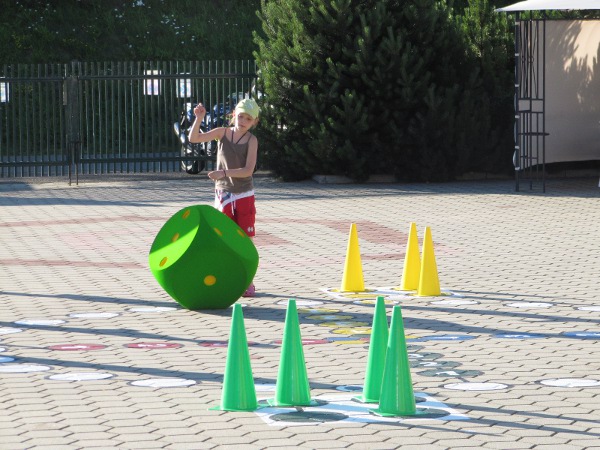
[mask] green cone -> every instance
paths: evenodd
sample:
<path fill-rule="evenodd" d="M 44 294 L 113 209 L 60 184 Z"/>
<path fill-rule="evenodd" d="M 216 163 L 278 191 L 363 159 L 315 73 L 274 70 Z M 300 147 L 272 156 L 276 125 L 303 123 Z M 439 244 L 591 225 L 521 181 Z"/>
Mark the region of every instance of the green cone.
<path fill-rule="evenodd" d="M 375 403 L 379 402 L 383 377 L 389 333 L 386 312 L 385 302 L 384 297 L 378 296 L 376 302 L 370 338 L 369 350 L 362 395 L 353 399 L 363 403 Z"/>
<path fill-rule="evenodd" d="M 235 304 L 233 308 L 233 313 L 232 322 L 228 347 L 221 402 L 219 407 L 209 408 L 214 410 L 235 411 L 253 411 L 258 409 L 258 405 L 252 372 L 246 334 L 244 324 L 242 308 L 241 304 Z"/>
<path fill-rule="evenodd" d="M 411 416 L 417 414 L 406 344 L 401 310 L 400 306 L 394 306 L 392 315 L 388 345 L 379 404 L 379 408 L 375 410 L 371 410 L 372 413 L 383 416 Z"/>
<path fill-rule="evenodd" d="M 316 402 L 311 401 L 309 384 L 303 350 L 296 304 L 296 300 L 290 299 L 288 302 L 279 368 L 276 386 L 275 398 L 267 400 L 271 406 L 308 406 L 316 404 Z"/>

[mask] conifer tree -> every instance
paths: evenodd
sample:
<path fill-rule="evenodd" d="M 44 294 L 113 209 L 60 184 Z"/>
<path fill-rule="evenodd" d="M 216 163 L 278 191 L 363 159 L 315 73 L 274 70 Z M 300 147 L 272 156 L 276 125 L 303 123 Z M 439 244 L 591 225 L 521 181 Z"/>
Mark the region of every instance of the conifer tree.
<path fill-rule="evenodd" d="M 513 127 L 514 63 L 514 42 L 512 27 L 509 26 L 507 15 L 494 12 L 495 6 L 488 0 L 468 0 L 464 12 L 459 18 L 462 33 L 465 38 L 468 50 L 478 66 L 481 87 L 479 95 L 479 125 L 471 134 L 477 148 L 485 150 L 476 152 L 464 164 L 464 170 L 477 170 L 491 172 L 510 171 L 514 144 L 512 132 Z"/>
<path fill-rule="evenodd" d="M 356 13 L 379 2 L 350 0 L 319 1 L 303 0 L 297 1 L 285 0 L 276 2 L 262 1 L 262 14 L 264 39 L 258 38 L 259 50 L 256 55 L 268 105 L 262 122 L 265 132 L 268 165 L 285 178 L 301 178 L 319 172 L 350 175 L 359 179 L 364 177 L 365 153 L 360 151 L 360 145 L 370 145 L 365 102 L 367 98 L 360 82 L 350 71 L 358 58 L 355 46 L 359 39 L 356 33 L 360 26 L 360 16 Z"/>
<path fill-rule="evenodd" d="M 476 149 L 468 131 L 480 125 L 478 94 L 481 88 L 475 65 L 450 9 L 444 0 L 282 0 L 276 2 L 262 0 L 260 13 L 264 34 L 255 38 L 259 48 L 256 54 L 266 95 L 262 149 L 271 168 L 286 179 L 297 179 L 320 173 L 345 175 L 361 182 L 374 173 L 390 173 L 402 180 L 449 180 Z"/>

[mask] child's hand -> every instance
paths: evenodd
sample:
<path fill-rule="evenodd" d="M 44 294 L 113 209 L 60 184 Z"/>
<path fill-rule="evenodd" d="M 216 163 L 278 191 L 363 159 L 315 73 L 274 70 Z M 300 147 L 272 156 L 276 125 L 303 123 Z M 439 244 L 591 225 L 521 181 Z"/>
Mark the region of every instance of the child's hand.
<path fill-rule="evenodd" d="M 195 116 L 201 119 L 203 119 L 206 114 L 206 110 L 204 106 L 200 103 L 198 103 L 194 109 L 194 112 Z"/>
<path fill-rule="evenodd" d="M 226 174 L 227 173 L 223 170 L 217 170 L 213 171 L 207 173 L 208 176 L 211 180 L 216 181 L 220 179 L 225 178 Z"/>

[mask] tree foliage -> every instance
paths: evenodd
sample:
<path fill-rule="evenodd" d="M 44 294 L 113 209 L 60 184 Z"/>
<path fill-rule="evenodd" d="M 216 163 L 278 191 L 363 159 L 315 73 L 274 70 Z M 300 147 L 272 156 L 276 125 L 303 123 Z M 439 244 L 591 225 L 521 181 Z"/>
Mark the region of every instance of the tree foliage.
<path fill-rule="evenodd" d="M 320 173 L 344 175 L 360 181 L 375 173 L 390 173 L 403 180 L 446 180 L 472 168 L 474 155 L 491 155 L 498 151 L 493 135 L 507 130 L 495 129 L 491 115 L 494 97 L 484 92 L 490 63 L 483 63 L 446 0 L 418 0 L 407 2 L 400 0 L 284 0 L 275 2 L 262 0 L 260 13 L 264 36 L 255 36 L 259 48 L 255 55 L 259 65 L 267 103 L 263 134 L 269 164 L 285 179 L 297 179 Z"/>
<path fill-rule="evenodd" d="M 259 0 L 247 0 L 243 2 L 232 0 L 52 0 L 11 0 L 2 2 L 0 10 L 0 64 L 33 63 L 64 63 L 72 60 L 91 61 L 170 60 L 249 59 L 255 48 L 251 33 L 260 26 L 256 13 L 259 6 Z"/>
<path fill-rule="evenodd" d="M 468 0 L 467 6 L 458 18 L 459 24 L 470 54 L 476 64 L 482 85 L 480 112 L 487 121 L 487 132 L 480 136 L 481 142 L 480 148 L 490 150 L 483 152 L 476 152 L 472 155 L 468 169 L 492 172 L 510 169 L 510 152 L 513 146 L 512 126 L 513 122 L 514 70 L 514 40 L 512 27 L 506 14 L 499 14 L 494 11 L 495 6 L 489 0 Z"/>

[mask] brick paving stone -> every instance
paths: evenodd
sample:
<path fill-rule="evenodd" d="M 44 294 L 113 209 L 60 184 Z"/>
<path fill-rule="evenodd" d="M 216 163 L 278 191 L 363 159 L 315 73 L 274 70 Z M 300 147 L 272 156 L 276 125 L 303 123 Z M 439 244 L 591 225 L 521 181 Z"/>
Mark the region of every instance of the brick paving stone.
<path fill-rule="evenodd" d="M 444 442 L 450 441 L 451 442 L 461 438 L 465 439 L 470 436 L 463 433 L 458 433 L 454 430 L 441 431 L 440 429 L 435 431 L 430 431 L 424 436 L 428 439 L 432 439 L 435 443 L 439 441 Z"/>
<path fill-rule="evenodd" d="M 326 439 L 319 441 L 312 441 L 308 444 L 309 448 L 320 449 L 328 449 L 343 448 L 347 448 L 349 443 L 346 441 L 337 440 L 333 441 L 334 440 L 327 440 Z"/>
<path fill-rule="evenodd" d="M 477 442 L 470 440 L 455 438 L 448 437 L 440 440 L 448 448 L 480 448 L 481 444 Z"/>
<path fill-rule="evenodd" d="M 295 439 L 266 438 L 260 441 L 266 448 L 288 448 L 300 446 L 303 442 Z M 215 443 L 211 440 L 207 442 Z"/>
<path fill-rule="evenodd" d="M 600 449 L 600 445 L 597 441 L 593 442 L 592 440 L 592 442 L 585 440 L 570 440 L 569 445 L 576 447 L 574 448 L 589 450 L 596 449 Z"/>
<path fill-rule="evenodd" d="M 571 425 L 567 429 L 566 427 L 561 430 L 565 436 L 571 438 L 583 439 L 590 438 L 588 439 L 600 438 L 600 430 L 596 427 L 590 427 L 589 424 L 583 425 L 576 423 Z"/>
<path fill-rule="evenodd" d="M 581 450 L 586 447 L 582 447 L 570 444 L 564 444 L 557 442 L 555 443 L 550 443 L 546 444 L 542 443 L 536 443 L 535 447 L 536 449 L 537 450 L 554 450 L 560 447 L 560 449 L 569 450 Z"/>
<path fill-rule="evenodd" d="M 121 433 L 116 433 L 116 439 L 125 443 L 134 443 L 148 441 L 153 441 L 157 439 L 157 436 L 151 433 L 143 433 L 134 428 L 130 430 L 121 430 Z M 159 437 L 163 437 L 159 435 Z"/>
<path fill-rule="evenodd" d="M 117 434 L 110 431 L 106 431 L 98 429 L 93 429 L 87 428 L 79 430 L 69 427 L 68 431 L 71 433 L 67 436 L 72 439 L 76 442 L 82 441 L 101 440 L 108 442 L 114 440 Z"/>
<path fill-rule="evenodd" d="M 139 449 L 141 450 L 146 449 L 159 449 L 164 448 L 164 444 L 160 442 L 153 440 L 151 441 L 127 442 L 123 444 L 129 449 Z"/>
<path fill-rule="evenodd" d="M 36 447 L 39 448 L 43 448 L 43 450 L 77 450 L 82 448 L 76 445 L 55 444 L 46 444 L 44 445 Z"/>
<path fill-rule="evenodd" d="M 229 429 L 224 432 L 221 430 L 214 429 L 212 430 L 204 430 L 201 425 L 195 431 L 196 433 L 200 433 L 205 440 L 212 439 L 219 439 L 225 436 L 233 438 L 237 438 L 244 437 L 248 438 L 251 434 L 248 429 Z"/>
<path fill-rule="evenodd" d="M 7 435 L 3 433 L 0 432 L 0 437 L 2 438 L 2 442 L 4 446 L 7 446 L 11 448 L 25 448 L 25 444 L 23 442 L 23 438 L 17 435 Z"/>
<path fill-rule="evenodd" d="M 520 441 L 525 442 L 530 442 L 536 445 L 562 445 L 568 442 L 568 440 L 570 439 L 554 435 L 547 436 L 525 437 L 520 439 Z"/>
<path fill-rule="evenodd" d="M 592 433 L 598 436 L 600 436 L 600 427 L 597 420 L 595 420 L 595 416 L 585 419 L 584 420 L 583 424 L 581 424 L 581 427 L 586 429 L 589 433 Z M 580 425 L 579 424 L 579 423 L 574 424 L 574 426 Z"/>
<path fill-rule="evenodd" d="M 211 444 L 202 443 L 196 442 L 178 442 L 174 443 L 168 443 L 164 445 L 163 449 L 176 450 L 199 450 L 212 449 L 216 447 Z M 250 450 L 259 450 L 260 447 L 252 446 L 246 446 Z"/>
<path fill-rule="evenodd" d="M 30 448 L 34 448 L 43 446 L 48 445 L 56 446 L 69 445 L 73 444 L 73 440 L 68 437 L 57 435 L 39 433 L 37 434 L 32 434 L 30 438 L 24 443 Z"/>
<path fill-rule="evenodd" d="M 551 417 L 545 416 L 547 417 L 530 417 L 526 418 L 523 422 L 529 425 L 534 426 L 556 427 L 558 428 L 562 426 L 573 426 L 573 421 L 566 418 L 558 417 Z"/>
<path fill-rule="evenodd" d="M 486 442 L 481 448 L 489 449 L 504 450 L 517 450 L 535 448 L 535 447 L 528 443 L 520 442 L 516 442 L 512 441 L 506 442 Z M 459 447 L 453 447 L 459 449 L 460 449 L 460 445 Z"/>
<path fill-rule="evenodd" d="M 122 442 L 113 439 L 107 440 L 92 438 L 94 439 L 88 440 L 83 439 L 79 441 L 81 446 L 80 448 L 100 450 L 107 450 L 117 448 L 124 448 Z"/>
<path fill-rule="evenodd" d="M 206 437 L 201 434 L 196 433 L 192 434 L 183 434 L 161 437 L 157 440 L 165 445 L 170 444 L 174 444 L 178 445 L 183 444 L 192 444 L 201 446 L 201 448 L 212 448 L 216 446 L 214 443 L 210 443 L 210 437 Z"/>
<path fill-rule="evenodd" d="M 118 426 L 123 427 L 142 427 L 147 426 L 149 422 L 148 422 L 147 418 L 133 418 L 130 414 L 125 415 L 114 414 L 116 415 L 102 415 L 98 417 L 101 422 L 103 426 L 111 428 Z"/>
<path fill-rule="evenodd" d="M 428 446 L 436 444 L 436 439 L 432 438 L 428 436 L 406 436 L 402 433 L 398 434 L 389 434 L 379 433 L 379 436 L 385 436 L 387 437 L 386 441 L 390 443 L 395 443 L 402 444 L 402 446 L 407 445 L 417 444 L 424 445 Z"/>
<path fill-rule="evenodd" d="M 245 436 L 232 436 L 226 435 L 228 436 L 224 436 L 212 437 L 210 438 L 210 442 L 215 444 L 219 446 L 231 446 L 229 447 L 238 446 L 242 446 L 246 443 L 248 438 Z"/>
<path fill-rule="evenodd" d="M 351 450 L 361 450 L 365 449 L 374 450 L 388 450 L 396 448 L 396 446 L 392 446 L 388 443 L 380 442 L 375 443 L 373 442 L 364 443 L 366 442 L 359 442 L 350 444 L 347 448 Z"/>
<path fill-rule="evenodd" d="M 74 423 L 81 424 L 85 423 L 88 424 L 92 424 L 97 423 L 97 415 L 93 411 L 81 412 L 82 411 L 76 412 L 70 412 L 60 411 L 60 417 L 68 423 Z"/>
<path fill-rule="evenodd" d="M 400 448 L 408 450 L 419 450 L 423 448 L 423 444 L 413 444 L 409 442 L 407 444 L 403 439 L 399 439 L 395 444 L 395 446 L 389 448 Z M 427 444 L 427 449 L 436 450 L 447 450 L 448 448 L 447 446 L 436 444 Z"/>

